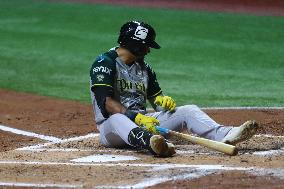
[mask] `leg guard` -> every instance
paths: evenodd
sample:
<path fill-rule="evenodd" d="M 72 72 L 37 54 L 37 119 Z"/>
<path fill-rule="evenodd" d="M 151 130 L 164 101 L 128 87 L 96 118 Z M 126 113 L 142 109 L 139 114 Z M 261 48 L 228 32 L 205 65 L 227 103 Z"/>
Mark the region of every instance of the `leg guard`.
<path fill-rule="evenodd" d="M 129 134 L 128 137 L 128 141 L 131 145 L 140 150 L 145 149 L 149 150 L 150 148 L 150 139 L 153 135 L 153 134 L 139 127 L 135 127 L 137 128 L 132 129 Z"/>
<path fill-rule="evenodd" d="M 137 149 L 146 149 L 150 151 L 153 155 L 156 155 L 162 157 L 169 157 L 176 153 L 174 147 L 174 145 L 170 143 L 167 143 L 164 137 L 160 135 L 154 135 L 148 131 L 138 127 L 131 130 L 128 136 L 128 142 Z"/>

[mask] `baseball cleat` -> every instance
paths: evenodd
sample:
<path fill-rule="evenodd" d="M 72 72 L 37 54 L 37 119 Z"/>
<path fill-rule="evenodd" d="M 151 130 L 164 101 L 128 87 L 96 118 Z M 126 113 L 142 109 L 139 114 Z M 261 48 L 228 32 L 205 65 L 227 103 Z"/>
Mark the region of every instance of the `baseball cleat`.
<path fill-rule="evenodd" d="M 166 142 L 165 138 L 163 136 L 159 135 L 153 135 L 150 139 L 150 145 L 151 149 L 154 153 L 156 155 L 162 157 L 169 157 L 175 154 L 176 153 L 175 150 L 174 145 L 171 143 Z"/>
<path fill-rule="evenodd" d="M 241 126 L 232 128 L 229 132 L 224 138 L 222 141 L 224 143 L 235 145 L 236 144 L 249 139 L 255 134 L 258 128 L 258 124 L 253 120 L 249 120 L 242 124 Z"/>
<path fill-rule="evenodd" d="M 167 141 L 168 149 L 168 156 L 171 156 L 175 154 L 176 153 L 175 148 L 175 147 L 172 143 L 168 142 Z"/>

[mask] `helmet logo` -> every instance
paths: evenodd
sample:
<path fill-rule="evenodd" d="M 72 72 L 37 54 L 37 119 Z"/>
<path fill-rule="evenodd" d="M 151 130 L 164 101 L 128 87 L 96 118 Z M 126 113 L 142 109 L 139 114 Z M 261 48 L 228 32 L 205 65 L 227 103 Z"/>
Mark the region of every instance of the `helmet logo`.
<path fill-rule="evenodd" d="M 135 29 L 137 30 L 135 31 L 133 39 L 141 40 L 145 40 L 147 36 L 148 32 L 148 29 L 141 26 L 139 26 Z"/>

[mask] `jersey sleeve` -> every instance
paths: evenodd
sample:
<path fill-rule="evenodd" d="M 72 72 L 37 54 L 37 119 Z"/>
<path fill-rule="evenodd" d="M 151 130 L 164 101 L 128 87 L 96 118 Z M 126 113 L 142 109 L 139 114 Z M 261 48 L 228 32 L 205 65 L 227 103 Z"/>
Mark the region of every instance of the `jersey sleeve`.
<path fill-rule="evenodd" d="M 150 65 L 146 64 L 146 68 L 148 73 L 149 80 L 148 83 L 147 94 L 147 98 L 150 99 L 159 95 L 162 94 L 162 91 L 157 80 L 156 75 L 154 71 L 151 67 Z"/>
<path fill-rule="evenodd" d="M 114 86 L 114 79 L 116 70 L 115 62 L 110 58 L 106 56 L 102 55 L 100 55 L 95 61 L 92 66 L 90 70 L 91 85 L 91 89 L 93 92 L 95 88 L 101 86 L 105 87 L 109 87 L 113 88 Z"/>

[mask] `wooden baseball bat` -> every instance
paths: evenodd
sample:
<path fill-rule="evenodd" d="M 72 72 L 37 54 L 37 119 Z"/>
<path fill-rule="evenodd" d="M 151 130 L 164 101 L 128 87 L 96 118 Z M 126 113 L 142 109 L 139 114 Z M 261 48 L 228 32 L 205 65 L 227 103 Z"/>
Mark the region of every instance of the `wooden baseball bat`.
<path fill-rule="evenodd" d="M 232 156 L 238 154 L 237 148 L 235 146 L 220 142 L 207 139 L 186 134 L 174 131 L 164 128 L 157 126 L 156 125 L 157 130 L 161 133 L 164 133 L 169 134 L 170 138 L 172 136 L 174 136 L 178 138 L 184 139 L 193 143 L 221 152 Z"/>

